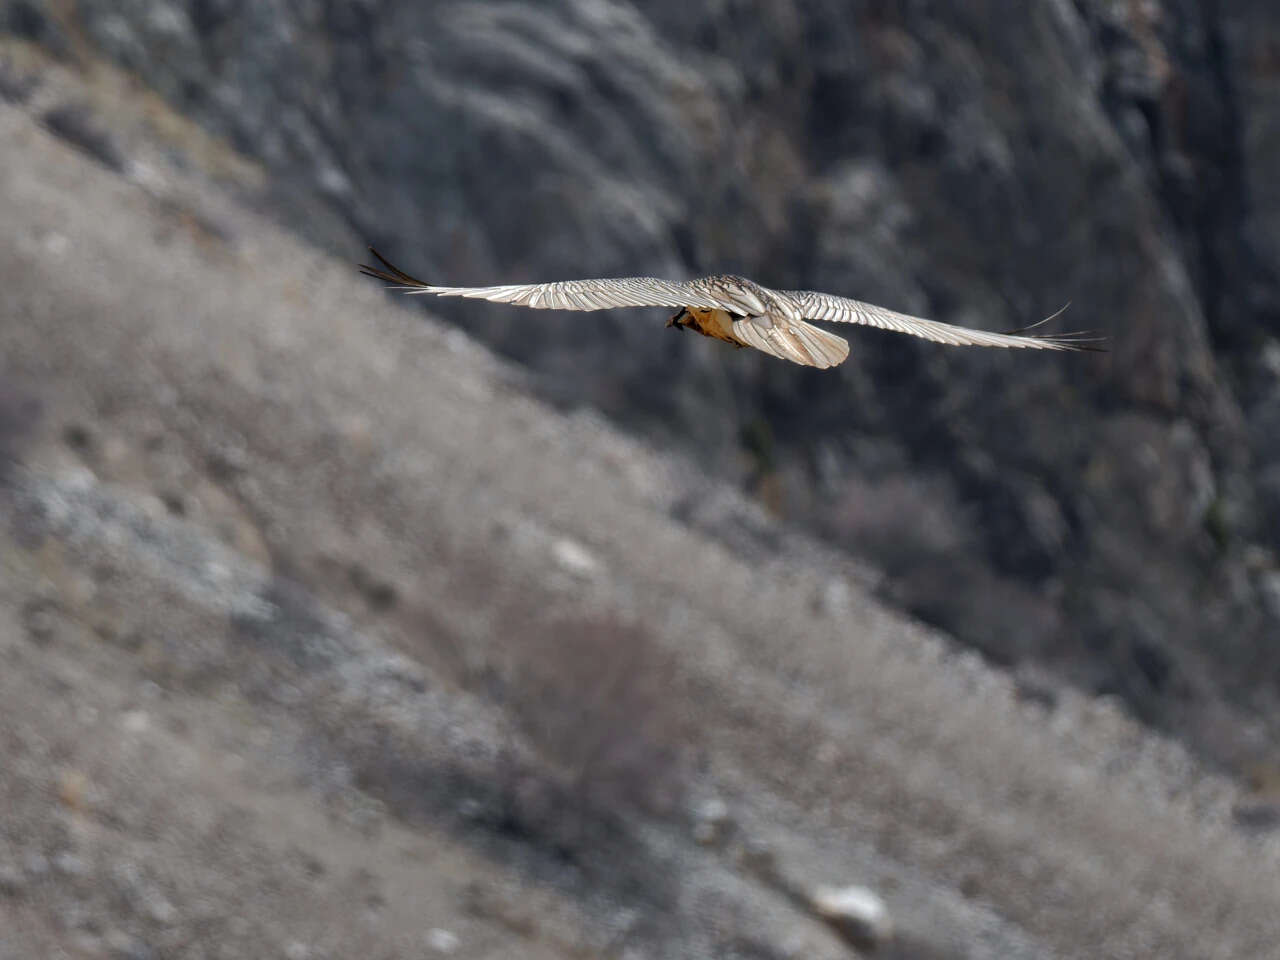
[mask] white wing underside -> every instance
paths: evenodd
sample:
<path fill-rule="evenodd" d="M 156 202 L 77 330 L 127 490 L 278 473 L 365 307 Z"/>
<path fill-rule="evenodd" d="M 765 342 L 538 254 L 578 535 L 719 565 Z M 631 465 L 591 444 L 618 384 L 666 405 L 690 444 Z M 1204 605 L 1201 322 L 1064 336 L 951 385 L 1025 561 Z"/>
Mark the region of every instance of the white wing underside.
<path fill-rule="evenodd" d="M 694 284 L 648 277 L 636 277 L 483 287 L 451 287 L 430 285 L 409 289 L 408 293 L 429 293 L 520 305 L 538 309 L 580 310 L 585 311 L 625 307 L 652 306 L 716 308 L 739 314 L 750 312 L 743 304 L 734 302 L 727 297 L 714 297 Z"/>
<path fill-rule="evenodd" d="M 861 301 L 814 291 L 774 291 L 731 276 L 708 277 L 686 282 L 647 277 L 576 280 L 534 284 L 469 287 L 439 286 L 418 281 L 382 260 L 390 272 L 365 266 L 365 272 L 410 293 L 479 299 L 534 308 L 585 311 L 644 306 L 684 307 L 726 311 L 735 337 L 743 343 L 780 358 L 807 365 L 830 368 L 844 361 L 850 352 L 847 341 L 806 321 L 853 323 L 906 334 L 949 345 L 1065 350 L 1098 349 L 1088 345 L 1091 341 L 1078 334 L 1038 335 L 1019 332 L 1001 333 L 967 328 L 904 314 Z"/>
<path fill-rule="evenodd" d="M 796 304 L 798 311 L 806 318 L 820 321 L 854 323 L 906 334 L 949 345 L 1062 350 L 1080 349 L 1080 344 L 1089 342 L 1075 339 L 1071 334 L 1056 337 L 994 332 L 963 327 L 904 314 L 852 299 L 813 291 L 783 291 L 782 295 Z"/>

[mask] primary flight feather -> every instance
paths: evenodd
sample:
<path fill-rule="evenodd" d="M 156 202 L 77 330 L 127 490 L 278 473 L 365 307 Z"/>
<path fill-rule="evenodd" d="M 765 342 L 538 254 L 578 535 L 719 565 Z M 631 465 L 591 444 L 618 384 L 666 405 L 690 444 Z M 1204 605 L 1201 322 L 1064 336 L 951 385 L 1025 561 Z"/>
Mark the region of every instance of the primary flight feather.
<path fill-rule="evenodd" d="M 715 275 L 684 282 L 647 277 L 597 279 L 531 284 L 472 287 L 439 286 L 423 282 L 398 269 L 371 247 L 370 251 L 382 268 L 361 264 L 361 272 L 410 293 L 474 298 L 535 308 L 587 311 L 622 307 L 659 306 L 680 308 L 666 325 L 694 331 L 741 347 L 748 346 L 799 364 L 829 369 L 848 357 L 849 342 L 809 322 L 818 321 L 855 323 L 903 333 L 945 344 L 1072 351 L 1099 350 L 1098 339 L 1081 332 L 1058 334 L 1032 334 L 1027 331 L 1057 317 L 1061 311 L 1029 327 L 1006 333 L 982 331 L 916 317 L 844 297 L 812 291 L 776 291 L 737 276 Z"/>

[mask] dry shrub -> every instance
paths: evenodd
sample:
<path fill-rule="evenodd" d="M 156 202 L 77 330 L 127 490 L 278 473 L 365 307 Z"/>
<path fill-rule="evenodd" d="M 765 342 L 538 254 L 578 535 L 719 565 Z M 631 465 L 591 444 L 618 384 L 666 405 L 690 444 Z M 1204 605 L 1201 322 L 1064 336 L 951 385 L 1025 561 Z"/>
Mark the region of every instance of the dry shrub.
<path fill-rule="evenodd" d="M 842 493 L 829 512 L 830 535 L 838 542 L 874 556 L 890 569 L 910 569 L 924 556 L 949 556 L 971 548 L 970 535 L 965 526 L 965 512 L 947 483 L 940 477 L 921 477 L 905 474 L 891 474 L 874 478 L 853 474 L 844 479 Z"/>
<path fill-rule="evenodd" d="M 37 85 L 37 81 L 34 76 L 21 72 L 7 59 L 0 59 L 0 99 L 12 103 L 25 103 Z"/>
<path fill-rule="evenodd" d="M 640 626 L 608 615 L 521 624 L 509 633 L 512 650 L 499 694 L 513 721 L 548 764 L 552 778 L 578 806 L 580 813 L 610 812 L 624 807 L 654 813 L 669 811 L 680 798 L 682 757 L 686 738 L 674 659 Z"/>
<path fill-rule="evenodd" d="M 114 136 L 92 114 L 89 108 L 80 104 L 64 104 L 50 109 L 42 117 L 42 121 L 49 131 L 87 154 L 114 172 L 124 172 L 126 159 Z"/>

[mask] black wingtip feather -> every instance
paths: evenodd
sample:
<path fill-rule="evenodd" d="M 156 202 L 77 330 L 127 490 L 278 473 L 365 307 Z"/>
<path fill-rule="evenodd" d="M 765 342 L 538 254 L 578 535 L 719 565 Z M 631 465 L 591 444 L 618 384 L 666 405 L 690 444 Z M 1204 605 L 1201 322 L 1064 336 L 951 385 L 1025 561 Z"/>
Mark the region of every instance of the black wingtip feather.
<path fill-rule="evenodd" d="M 1108 352 L 1107 348 L 1093 344 L 1106 342 L 1106 337 L 1089 330 L 1075 331 L 1057 334 L 1028 334 L 1028 332 L 1060 317 L 1071 305 L 1071 301 L 1067 301 L 1061 308 L 1040 320 L 1020 328 L 1008 331 L 1006 335 L 1017 336 L 1026 336 L 1030 339 L 1035 339 L 1053 343 L 1067 349 L 1084 352 Z"/>
<path fill-rule="evenodd" d="M 1056 311 L 1045 317 L 1035 322 L 1022 327 L 1003 332 L 1007 335 L 1016 336 L 1026 334 L 1027 332 L 1037 328 L 1058 318 L 1071 306 L 1071 301 L 1069 301 Z M 1056 339 L 1056 337 L 1050 337 L 1047 339 Z"/>
<path fill-rule="evenodd" d="M 371 277 L 396 286 L 425 287 L 430 285 L 425 282 L 413 277 L 391 263 L 373 247 L 369 246 L 369 251 L 372 255 L 386 269 L 382 269 L 366 264 L 358 264 L 361 274 Z"/>

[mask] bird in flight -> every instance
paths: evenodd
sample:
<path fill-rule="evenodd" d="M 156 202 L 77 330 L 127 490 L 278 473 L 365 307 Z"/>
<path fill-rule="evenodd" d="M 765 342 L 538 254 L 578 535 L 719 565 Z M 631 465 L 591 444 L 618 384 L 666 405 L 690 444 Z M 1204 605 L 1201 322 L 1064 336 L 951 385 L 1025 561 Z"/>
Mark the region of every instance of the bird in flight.
<path fill-rule="evenodd" d="M 683 282 L 647 277 L 578 280 L 533 284 L 469 287 L 439 286 L 420 281 L 397 268 L 370 246 L 370 251 L 382 267 L 360 264 L 361 272 L 409 293 L 476 298 L 542 309 L 589 311 L 622 307 L 659 306 L 679 308 L 666 324 L 679 330 L 686 329 L 741 347 L 751 346 L 779 358 L 818 368 L 834 367 L 848 358 L 849 342 L 815 325 L 811 321 L 855 323 L 908 334 L 944 344 L 1071 351 L 1100 350 L 1099 339 L 1083 331 L 1059 334 L 1041 334 L 1028 332 L 1060 315 L 1065 308 L 1033 325 L 1005 333 L 983 331 L 915 317 L 856 300 L 820 292 L 772 290 L 741 277 L 720 274 Z"/>

